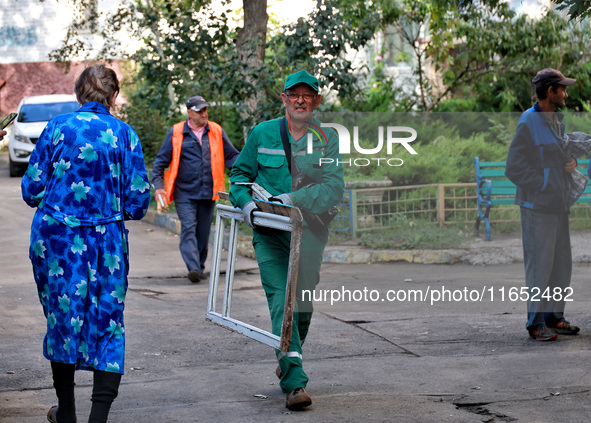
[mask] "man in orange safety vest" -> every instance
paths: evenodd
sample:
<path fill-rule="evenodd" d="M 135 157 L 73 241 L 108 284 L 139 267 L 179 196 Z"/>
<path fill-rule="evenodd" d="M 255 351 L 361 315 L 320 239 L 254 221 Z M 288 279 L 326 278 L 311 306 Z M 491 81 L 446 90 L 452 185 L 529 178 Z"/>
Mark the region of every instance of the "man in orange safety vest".
<path fill-rule="evenodd" d="M 181 255 L 188 269 L 188 279 L 195 284 L 203 278 L 208 249 L 208 242 L 215 201 L 219 197 L 217 192 L 225 190 L 225 182 L 224 167 L 231 168 L 239 154 L 220 125 L 208 120 L 208 109 L 210 105 L 200 96 L 193 96 L 186 101 L 188 119 L 174 125 L 169 131 L 155 160 L 152 172 L 152 179 L 155 189 L 155 197 L 165 211 L 173 200 L 181 223 L 180 248 Z"/>

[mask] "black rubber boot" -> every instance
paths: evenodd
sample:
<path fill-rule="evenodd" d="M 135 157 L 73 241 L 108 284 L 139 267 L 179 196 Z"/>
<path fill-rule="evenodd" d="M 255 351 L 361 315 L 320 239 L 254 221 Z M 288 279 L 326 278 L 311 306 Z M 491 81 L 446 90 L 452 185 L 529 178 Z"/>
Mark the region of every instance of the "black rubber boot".
<path fill-rule="evenodd" d="M 76 423 L 75 390 L 74 376 L 75 372 L 75 365 L 55 362 L 51 362 L 54 385 L 58 399 L 58 409 L 55 417 L 58 423 Z"/>
<path fill-rule="evenodd" d="M 94 376 L 93 391 L 91 399 L 92 403 L 91 414 L 90 412 L 89 423 L 106 423 L 108 420 L 108 416 L 112 403 L 117 396 L 122 374 L 117 373 L 94 370 Z"/>

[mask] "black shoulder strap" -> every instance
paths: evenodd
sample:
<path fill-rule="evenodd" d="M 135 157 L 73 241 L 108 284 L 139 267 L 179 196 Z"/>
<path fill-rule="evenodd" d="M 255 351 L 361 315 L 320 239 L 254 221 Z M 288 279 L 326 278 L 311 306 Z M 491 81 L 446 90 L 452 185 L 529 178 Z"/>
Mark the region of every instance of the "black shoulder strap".
<path fill-rule="evenodd" d="M 285 116 L 280 121 L 280 130 L 283 147 L 285 152 L 289 170 L 291 175 L 292 171 L 291 165 L 292 159 L 291 146 L 289 140 L 287 129 L 287 121 Z"/>

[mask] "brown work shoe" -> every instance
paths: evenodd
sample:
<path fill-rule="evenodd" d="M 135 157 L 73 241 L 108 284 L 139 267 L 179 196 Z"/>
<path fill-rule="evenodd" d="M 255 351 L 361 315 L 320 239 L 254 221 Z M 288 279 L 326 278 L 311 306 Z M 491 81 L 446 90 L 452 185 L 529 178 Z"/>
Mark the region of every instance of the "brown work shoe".
<path fill-rule="evenodd" d="M 552 341 L 556 340 L 557 336 L 555 332 L 543 325 L 544 326 L 539 326 L 534 329 L 528 330 L 529 336 L 538 341 Z"/>
<path fill-rule="evenodd" d="M 286 406 L 289 410 L 293 411 L 297 411 L 301 410 L 306 407 L 310 406 L 312 402 L 311 398 L 306 391 L 305 388 L 297 388 L 289 393 L 286 397 Z"/>
<path fill-rule="evenodd" d="M 193 283 L 198 283 L 203 277 L 203 275 L 201 271 L 197 270 L 192 270 L 188 272 L 187 278 Z"/>
<path fill-rule="evenodd" d="M 579 326 L 572 325 L 567 321 L 563 321 L 554 326 L 549 326 L 549 328 L 553 331 L 558 334 L 569 335 L 576 335 L 580 330 Z"/>

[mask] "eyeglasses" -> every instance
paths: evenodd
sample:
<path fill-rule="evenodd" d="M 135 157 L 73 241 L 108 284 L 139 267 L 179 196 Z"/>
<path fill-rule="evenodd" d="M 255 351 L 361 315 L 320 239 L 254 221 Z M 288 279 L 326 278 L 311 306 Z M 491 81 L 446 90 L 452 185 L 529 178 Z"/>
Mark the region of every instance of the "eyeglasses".
<path fill-rule="evenodd" d="M 305 101 L 308 102 L 313 100 L 317 96 L 314 94 L 308 94 L 310 93 L 300 94 L 291 93 L 287 94 L 288 93 L 285 94 L 288 99 L 293 102 L 297 101 L 300 97 Z"/>

